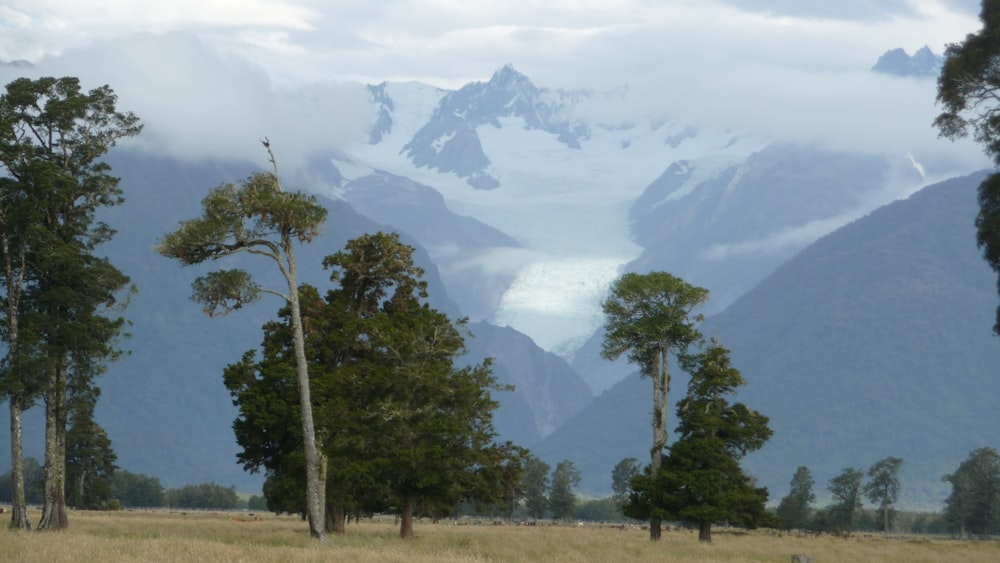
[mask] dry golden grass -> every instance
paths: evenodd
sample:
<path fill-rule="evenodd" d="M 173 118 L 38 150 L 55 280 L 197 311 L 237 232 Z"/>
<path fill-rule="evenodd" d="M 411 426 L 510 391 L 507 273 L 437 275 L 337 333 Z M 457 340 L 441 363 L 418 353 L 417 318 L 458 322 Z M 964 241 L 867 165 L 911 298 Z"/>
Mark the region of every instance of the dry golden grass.
<path fill-rule="evenodd" d="M 125 512 L 73 512 L 69 531 L 50 533 L 0 530 L 0 560 L 23 562 L 113 562 L 188 561 L 202 563 L 221 561 L 306 562 L 310 561 L 499 562 L 681 561 L 686 562 L 790 561 L 792 553 L 808 555 L 816 561 L 915 562 L 1000 562 L 1000 543 L 915 538 L 888 539 L 877 536 L 847 538 L 789 536 L 763 531 L 746 534 L 715 532 L 712 545 L 698 544 L 695 532 L 668 531 L 660 542 L 651 543 L 645 530 L 589 526 L 551 526 L 529 527 L 503 526 L 463 526 L 422 522 L 415 524 L 416 540 L 400 541 L 391 517 L 349 526 L 345 535 L 330 536 L 322 546 L 310 540 L 304 523 L 297 518 L 266 515 L 262 522 L 233 522 L 229 513 Z"/>

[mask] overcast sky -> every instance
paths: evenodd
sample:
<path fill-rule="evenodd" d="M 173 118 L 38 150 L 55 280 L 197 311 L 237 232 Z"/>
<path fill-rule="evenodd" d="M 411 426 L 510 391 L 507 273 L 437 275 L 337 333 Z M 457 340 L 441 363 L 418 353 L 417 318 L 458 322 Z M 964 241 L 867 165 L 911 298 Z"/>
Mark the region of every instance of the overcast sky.
<path fill-rule="evenodd" d="M 896 131 L 896 114 L 915 123 L 904 135 L 926 135 L 933 115 L 933 88 L 873 77 L 869 69 L 883 52 L 900 46 L 911 53 L 925 44 L 937 53 L 979 27 L 977 0 L 462 0 L 170 0 L 6 0 L 0 7 L 0 60 L 28 60 L 37 64 L 37 73 L 79 75 L 88 85 L 109 84 L 120 94 L 122 108 L 134 110 L 149 124 L 143 142 L 167 146 L 174 152 L 211 156 L 246 153 L 265 130 L 291 144 L 335 146 L 361 135 L 368 122 L 364 90 L 348 83 L 417 80 L 448 88 L 487 78 L 500 66 L 510 63 L 542 87 L 608 89 L 627 84 L 634 95 L 618 110 L 685 112 L 698 119 L 767 135 L 795 137 L 792 126 L 802 135 L 836 138 L 879 115 Z M 824 115 L 837 124 L 804 126 L 808 116 Z M 198 139 L 178 138 L 197 129 Z M 246 146 L 233 146 L 233 139 L 246 139 Z M 5 70 L 0 78 L 7 79 L 17 71 Z M 868 98 L 867 110 L 855 109 Z"/>

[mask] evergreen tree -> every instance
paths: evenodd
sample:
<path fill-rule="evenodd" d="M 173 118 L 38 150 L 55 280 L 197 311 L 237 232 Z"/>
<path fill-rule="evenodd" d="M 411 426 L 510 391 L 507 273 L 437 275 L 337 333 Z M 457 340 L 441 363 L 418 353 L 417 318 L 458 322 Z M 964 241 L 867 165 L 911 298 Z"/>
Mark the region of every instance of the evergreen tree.
<path fill-rule="evenodd" d="M 982 144 L 986 153 L 991 157 L 995 164 L 1000 165 L 1000 72 L 1000 0 L 983 0 L 980 15 L 982 28 L 975 33 L 968 34 L 962 42 L 948 45 L 945 52 L 945 60 L 938 82 L 937 102 L 944 108 L 934 121 L 941 135 L 954 140 L 966 136 L 971 129 L 974 140 Z M 1000 173 L 993 173 L 979 187 L 979 213 L 976 219 L 977 241 L 987 263 L 1000 275 Z M 1000 335 L 1000 306 L 996 311 L 995 333 Z"/>
<path fill-rule="evenodd" d="M 116 111 L 117 97 L 107 85 L 83 93 L 78 79 L 45 77 L 35 80 L 21 78 L 10 83 L 0 101 L 0 161 L 5 173 L 0 186 L 0 231 L 5 297 L 5 337 L 8 347 L 8 359 L 5 364 L 3 390 L 11 399 L 12 456 L 15 474 L 19 472 L 22 451 L 19 415 L 37 388 L 45 395 L 46 419 L 45 499 L 38 529 L 61 529 L 68 525 L 65 496 L 66 458 L 67 389 L 71 385 L 86 385 L 103 370 L 103 363 L 118 355 L 114 343 L 123 326 L 123 319 L 105 317 L 129 279 L 107 261 L 94 255 L 96 247 L 112 238 L 115 231 L 95 217 L 100 208 L 122 203 L 118 180 L 100 158 L 120 139 L 136 135 L 141 128 L 135 115 Z M 16 490 L 11 525 L 21 528 L 30 527 Z M 24 483 L 15 475 L 14 488 Z"/>
<path fill-rule="evenodd" d="M 806 527 L 810 514 L 810 506 L 815 500 L 813 489 L 814 481 L 808 468 L 804 466 L 799 466 L 796 471 L 791 481 L 789 494 L 782 499 L 777 509 L 777 515 L 782 518 L 786 529 L 801 529 Z"/>
<path fill-rule="evenodd" d="M 838 531 L 849 531 L 858 529 L 858 524 L 862 506 L 862 481 L 864 474 L 861 469 L 851 468 L 845 468 L 841 474 L 831 479 L 828 487 L 834 499 L 827 511 L 831 520 L 830 524 Z"/>
<path fill-rule="evenodd" d="M 66 447 L 68 500 L 69 507 L 88 509 L 105 509 L 113 496 L 113 488 L 112 481 L 116 468 L 115 462 L 117 458 L 111 446 L 111 441 L 106 432 L 93 420 L 94 410 L 100 390 L 89 386 L 82 389 L 75 388 L 71 390 L 68 400 L 69 422 Z"/>
<path fill-rule="evenodd" d="M 112 476 L 112 495 L 122 506 L 135 508 L 142 507 L 155 507 L 166 506 L 165 492 L 158 479 L 142 474 L 138 474 L 123 470 L 116 470 Z"/>
<path fill-rule="evenodd" d="M 554 517 L 564 520 L 568 520 L 572 518 L 575 512 L 577 499 L 573 489 L 581 483 L 581 477 L 571 460 L 564 460 L 558 464 L 552 476 L 551 487 L 548 499 L 548 505 Z"/>
<path fill-rule="evenodd" d="M 952 490 L 945 502 L 945 516 L 951 526 L 961 537 L 971 534 L 985 539 L 995 532 L 1000 524 L 1000 455 L 992 448 L 985 447 L 972 451 L 953 474 L 944 476 L 945 480 L 952 484 Z"/>
<path fill-rule="evenodd" d="M 692 311 L 708 299 L 708 291 L 691 285 L 665 272 L 652 272 L 645 275 L 630 273 L 624 275 L 613 283 L 609 297 L 601 304 L 605 317 L 605 337 L 602 347 L 602 358 L 613 360 L 628 352 L 628 362 L 638 365 L 644 377 L 650 377 L 653 382 L 653 443 L 651 449 L 650 474 L 656 475 L 661 467 L 664 449 L 668 440 L 667 409 L 671 379 L 669 369 L 669 353 L 685 351 L 689 345 L 702 338 L 694 326 L 704 318 L 700 315 L 694 315 Z M 661 519 L 652 511 L 650 518 L 650 540 L 658 540 L 661 534 Z"/>
<path fill-rule="evenodd" d="M 731 404 L 728 399 L 745 382 L 737 369 L 731 367 L 728 350 L 713 342 L 704 353 L 682 357 L 682 364 L 691 375 L 686 397 L 677 404 L 679 438 L 670 448 L 661 470 L 655 473 L 650 472 L 633 480 L 633 494 L 625 513 L 647 512 L 664 519 L 684 521 L 699 525 L 699 541 L 711 542 L 711 525 L 722 521 L 754 527 L 767 521 L 764 505 L 767 499 L 767 489 L 756 487 L 754 480 L 742 471 L 738 461 L 748 453 L 762 447 L 772 433 L 768 426 L 768 418 L 739 403 Z"/>
<path fill-rule="evenodd" d="M 620 509 L 627 501 L 629 496 L 631 480 L 642 472 L 637 458 L 630 457 L 622 459 L 613 469 L 612 474 L 612 483 L 613 499 Z"/>
<path fill-rule="evenodd" d="M 870 480 L 864 487 L 865 494 L 870 501 L 878 505 L 881 516 L 881 525 L 882 531 L 888 533 L 894 511 L 892 507 L 897 500 L 900 486 L 899 479 L 899 473 L 903 460 L 897 457 L 889 457 L 875 463 L 868 471 L 868 476 Z"/>
<path fill-rule="evenodd" d="M 550 466 L 539 458 L 532 456 L 527 459 L 524 467 L 523 482 L 525 505 L 528 513 L 536 521 L 547 513 L 549 509 L 549 501 L 548 497 L 549 487 L 549 476 Z"/>

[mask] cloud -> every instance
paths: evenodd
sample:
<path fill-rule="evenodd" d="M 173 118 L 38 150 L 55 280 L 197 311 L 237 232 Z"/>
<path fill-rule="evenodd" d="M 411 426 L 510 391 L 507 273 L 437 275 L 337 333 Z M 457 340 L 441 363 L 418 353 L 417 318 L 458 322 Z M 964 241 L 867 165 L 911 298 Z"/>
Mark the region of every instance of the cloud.
<path fill-rule="evenodd" d="M 352 83 L 321 82 L 282 87 L 275 84 L 263 69 L 235 54 L 222 54 L 191 34 L 171 33 L 162 35 L 134 35 L 73 50 L 61 56 L 43 59 L 32 72 L 36 75 L 78 76 L 86 89 L 108 83 L 117 94 L 119 109 L 136 112 L 146 126 L 143 133 L 130 143 L 144 150 L 185 159 L 238 159 L 267 164 L 258 140 L 268 136 L 283 169 L 293 170 L 312 155 L 331 152 L 364 136 L 374 117 L 368 94 L 363 85 Z"/>

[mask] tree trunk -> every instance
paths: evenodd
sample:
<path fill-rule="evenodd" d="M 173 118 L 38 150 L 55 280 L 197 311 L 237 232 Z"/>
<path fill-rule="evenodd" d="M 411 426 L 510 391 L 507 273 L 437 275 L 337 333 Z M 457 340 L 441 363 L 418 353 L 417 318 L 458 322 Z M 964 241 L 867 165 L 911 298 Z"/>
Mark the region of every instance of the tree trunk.
<path fill-rule="evenodd" d="M 414 537 L 413 528 L 413 499 L 408 496 L 404 498 L 400 521 L 400 537 L 404 539 L 411 539 Z"/>
<path fill-rule="evenodd" d="M 341 505 L 337 504 L 327 504 L 326 511 L 327 511 L 326 528 L 326 532 L 339 533 L 346 533 L 346 521 L 345 512 Z"/>
<path fill-rule="evenodd" d="M 653 436 L 653 446 L 651 450 L 651 475 L 655 478 L 662 465 L 663 450 L 667 442 L 667 405 L 670 383 L 667 352 L 664 348 L 659 351 L 655 352 L 653 377 L 654 387 Z M 650 540 L 655 541 L 661 538 L 661 518 L 650 517 Z"/>
<path fill-rule="evenodd" d="M 31 530 L 30 518 L 27 511 L 25 485 L 24 463 L 23 456 L 23 428 L 22 423 L 23 399 L 20 394 L 11 394 L 9 398 L 10 406 L 11 465 L 11 487 L 12 511 L 10 527 L 16 529 Z"/>
<path fill-rule="evenodd" d="M 304 337 L 298 292 L 297 274 L 293 248 L 290 240 L 286 240 L 283 245 L 288 261 L 288 270 L 286 274 L 289 290 L 289 300 L 300 402 L 306 473 L 306 504 L 311 537 L 321 542 L 325 541 L 325 476 L 323 455 L 318 449 L 312 411 L 310 385 L 304 342 Z"/>
<path fill-rule="evenodd" d="M 711 522 L 700 522 L 699 525 L 699 542 L 712 543 L 711 532 Z"/>
<path fill-rule="evenodd" d="M 44 500 L 42 516 L 39 521 L 38 529 L 61 530 L 68 527 L 68 515 L 66 510 L 65 489 L 65 476 L 66 374 L 66 366 L 61 364 L 52 369 L 46 395 L 46 420 Z"/>
<path fill-rule="evenodd" d="M 884 534 L 888 534 L 889 530 L 889 519 L 888 506 L 883 506 L 883 530 Z"/>

